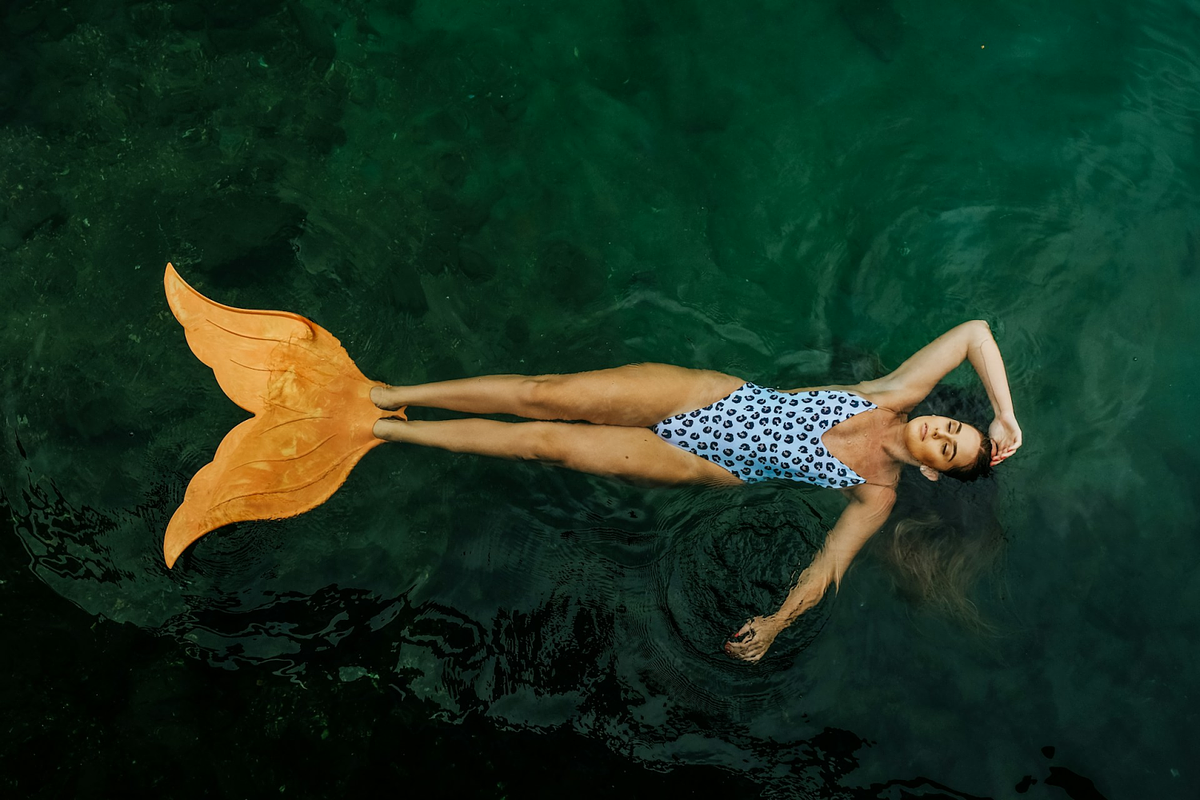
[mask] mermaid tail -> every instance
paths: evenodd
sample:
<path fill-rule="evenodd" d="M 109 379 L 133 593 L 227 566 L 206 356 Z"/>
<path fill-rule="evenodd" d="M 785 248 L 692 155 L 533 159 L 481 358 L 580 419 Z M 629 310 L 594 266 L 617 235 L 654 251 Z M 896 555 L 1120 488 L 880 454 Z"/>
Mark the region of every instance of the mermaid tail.
<path fill-rule="evenodd" d="M 213 371 L 225 395 L 255 416 L 234 427 L 220 444 L 212 461 L 195 474 L 167 528 L 163 552 L 169 569 L 189 545 L 213 529 L 238 521 L 285 518 L 306 512 L 324 502 L 342 485 L 361 456 L 384 441 L 373 436 L 373 424 L 381 418 L 405 415 L 379 409 L 369 400 L 371 387 L 382 384 L 364 377 L 334 335 L 302 316 L 281 311 L 243 310 L 216 303 L 197 292 L 168 264 L 163 278 L 168 304 L 184 329 L 191 351 Z"/>

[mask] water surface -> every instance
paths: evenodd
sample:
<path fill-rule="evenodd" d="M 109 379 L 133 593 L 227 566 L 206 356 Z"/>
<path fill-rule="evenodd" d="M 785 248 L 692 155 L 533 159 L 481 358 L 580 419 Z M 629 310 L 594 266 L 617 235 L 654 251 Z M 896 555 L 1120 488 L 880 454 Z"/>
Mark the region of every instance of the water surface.
<path fill-rule="evenodd" d="M 1196 134 L 1200 6 L 1194 2 L 933 4 L 903 2 L 599 3 L 269 2 L 217 12 L 195 3 L 93 3 L 15 3 L 0 26 L 0 128 L 3 471 L 5 697 L 16 711 L 6 739 L 6 784 L 25 796 L 94 795 L 132 774 L 148 788 L 187 775 L 177 792 L 352 791 L 374 774 L 411 786 L 431 760 L 455 776 L 433 785 L 462 794 L 536 796 L 547 784 L 596 791 L 598 773 L 622 791 L 721 789 L 783 797 L 1193 797 L 1200 784 L 1192 760 L 1200 613 L 1194 420 L 1200 243 Z M 233 306 L 295 310 L 336 333 L 367 375 L 399 384 L 495 372 L 565 372 L 650 360 L 725 370 L 768 385 L 798 386 L 869 378 L 963 319 L 987 318 L 1005 354 L 1026 445 L 998 474 L 992 494 L 1009 543 L 1003 581 L 978 601 L 1004 635 L 983 640 L 911 606 L 866 555 L 841 591 L 790 630 L 757 668 L 725 661 L 719 647 L 743 618 L 773 608 L 838 513 L 838 498 L 779 484 L 738 491 L 648 490 L 538 467 L 390 446 L 370 454 L 331 502 L 297 520 L 237 525 L 207 536 L 169 572 L 161 562 L 161 535 L 189 480 L 242 415 L 190 353 L 161 293 L 167 259 L 204 293 Z M 977 386 L 966 368 L 950 384 Z"/>

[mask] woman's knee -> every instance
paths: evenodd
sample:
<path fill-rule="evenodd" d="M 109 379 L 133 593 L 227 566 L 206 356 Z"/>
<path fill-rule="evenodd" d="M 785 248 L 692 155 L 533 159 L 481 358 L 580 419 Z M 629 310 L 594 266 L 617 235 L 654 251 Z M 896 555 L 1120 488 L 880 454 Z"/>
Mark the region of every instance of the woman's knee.
<path fill-rule="evenodd" d="M 556 375 L 529 376 L 518 386 L 518 400 L 524 412 L 522 416 L 538 419 L 552 419 L 557 417 L 557 413 L 561 408 L 562 376 Z"/>
<path fill-rule="evenodd" d="M 518 459 L 543 462 L 550 464 L 562 464 L 570 457 L 569 431 L 563 429 L 568 423 L 538 422 L 527 423 L 519 423 L 522 430 L 521 445 L 517 453 Z"/>

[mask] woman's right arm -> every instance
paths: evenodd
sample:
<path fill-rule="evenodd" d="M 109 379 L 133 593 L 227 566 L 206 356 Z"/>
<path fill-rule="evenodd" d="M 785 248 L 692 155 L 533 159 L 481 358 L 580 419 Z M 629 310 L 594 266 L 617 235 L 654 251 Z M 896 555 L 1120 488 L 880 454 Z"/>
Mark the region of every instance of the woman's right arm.
<path fill-rule="evenodd" d="M 778 610 L 773 614 L 754 617 L 743 626 L 725 646 L 726 653 L 741 660 L 756 662 L 767 652 L 777 635 L 803 614 L 818 604 L 831 586 L 838 587 L 852 561 L 865 544 L 884 524 L 895 502 L 895 490 L 889 487 L 865 485 L 846 492 L 850 501 L 829 533 L 822 547 L 813 560 L 801 573 Z"/>

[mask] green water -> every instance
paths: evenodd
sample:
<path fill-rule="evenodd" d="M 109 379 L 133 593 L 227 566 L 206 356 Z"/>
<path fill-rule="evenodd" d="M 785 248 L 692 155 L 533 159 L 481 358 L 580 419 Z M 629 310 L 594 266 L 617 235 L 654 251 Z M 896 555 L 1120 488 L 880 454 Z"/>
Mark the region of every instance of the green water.
<path fill-rule="evenodd" d="M 461 792 L 500 797 L 521 779 L 519 749 L 544 749 L 553 779 L 589 791 L 720 785 L 774 797 L 1194 797 L 1200 609 L 1193 411 L 1200 312 L 1197 117 L 1200 112 L 1200 6 L 1196 2 L 935 4 L 871 2 L 265 2 L 237 12 L 193 3 L 15 3 L 0 26 L 0 382 L 4 564 L 0 629 L 8 659 L 5 785 L 22 796 L 97 795 L 140 750 L 165 754 L 157 767 L 128 768 L 148 787 L 187 761 L 232 757 L 234 781 L 196 770 L 177 793 L 275 792 L 303 752 L 309 787 L 336 793 L 358 785 L 348 759 L 416 774 L 429 759 L 480 775 Z M 567 372 L 651 360 L 724 370 L 768 385 L 795 386 L 869 378 L 963 319 L 987 318 L 1004 353 L 1026 445 L 996 473 L 995 506 L 1009 540 L 1001 589 L 978 598 L 1004 635 L 981 640 L 910 605 L 866 555 L 838 594 L 791 629 L 757 668 L 726 661 L 719 647 L 741 619 L 772 608 L 839 508 L 837 496 L 774 484 L 738 491 L 648 490 L 540 467 L 389 446 L 370 453 L 331 502 L 296 520 L 235 526 L 207 536 L 169 572 L 161 562 L 161 535 L 190 478 L 243 416 L 191 354 L 161 295 L 166 260 L 203 292 L 230 306 L 295 310 L 334 332 L 367 375 L 398 384 L 496 372 Z"/>

